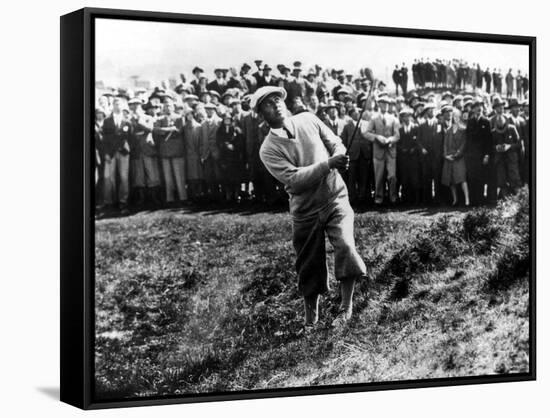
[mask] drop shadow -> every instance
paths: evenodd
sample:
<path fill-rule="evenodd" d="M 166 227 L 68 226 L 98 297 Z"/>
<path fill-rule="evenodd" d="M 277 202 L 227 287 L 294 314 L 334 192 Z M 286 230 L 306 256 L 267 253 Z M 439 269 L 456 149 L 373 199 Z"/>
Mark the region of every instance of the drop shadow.
<path fill-rule="evenodd" d="M 37 387 L 36 389 L 37 391 L 54 400 L 59 400 L 60 398 L 60 391 L 59 387 Z"/>

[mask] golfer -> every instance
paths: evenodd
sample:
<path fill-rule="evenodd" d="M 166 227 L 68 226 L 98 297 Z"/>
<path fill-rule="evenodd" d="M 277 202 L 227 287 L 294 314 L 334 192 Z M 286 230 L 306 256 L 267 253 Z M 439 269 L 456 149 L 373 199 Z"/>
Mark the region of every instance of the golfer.
<path fill-rule="evenodd" d="M 335 277 L 340 283 L 341 297 L 340 312 L 332 324 L 337 325 L 347 322 L 352 314 L 352 301 L 355 281 L 366 274 L 366 267 L 355 247 L 353 223 L 354 213 L 349 203 L 348 194 L 345 184 L 338 170 L 348 169 L 349 159 L 341 140 L 323 122 L 309 111 L 290 116 L 285 104 L 286 91 L 281 87 L 267 86 L 258 89 L 251 98 L 251 108 L 261 114 L 271 129 L 260 148 L 260 157 L 267 170 L 284 185 L 290 199 L 290 211 L 293 223 L 293 243 L 297 258 L 298 287 L 304 298 L 306 327 L 314 325 L 318 320 L 319 295 L 328 291 L 328 272 L 325 248 L 325 233 L 334 247 L 335 259 Z"/>

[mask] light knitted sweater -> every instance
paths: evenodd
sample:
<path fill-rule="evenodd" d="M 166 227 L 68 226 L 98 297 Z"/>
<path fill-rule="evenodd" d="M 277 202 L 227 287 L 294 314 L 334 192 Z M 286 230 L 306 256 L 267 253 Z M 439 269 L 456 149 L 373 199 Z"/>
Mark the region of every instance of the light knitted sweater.
<path fill-rule="evenodd" d="M 345 154 L 346 150 L 340 138 L 333 133 L 322 121 L 313 114 L 308 112 L 303 112 L 289 118 L 287 127 L 294 138 L 283 137 L 270 130 L 260 149 L 260 157 L 269 172 L 278 180 L 283 183 L 290 198 L 290 213 L 295 218 L 303 218 L 315 214 L 339 198 L 347 199 L 347 190 L 344 182 L 339 172 L 335 169 L 329 169 L 328 158 L 336 154 Z"/>

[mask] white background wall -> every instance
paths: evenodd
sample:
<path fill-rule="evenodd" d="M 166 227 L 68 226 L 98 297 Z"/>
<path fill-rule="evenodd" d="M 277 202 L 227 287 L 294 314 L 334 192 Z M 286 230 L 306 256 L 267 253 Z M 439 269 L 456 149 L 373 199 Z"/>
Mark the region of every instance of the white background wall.
<path fill-rule="evenodd" d="M 59 202 L 59 15 L 84 6 L 105 7 L 342 23 L 449 30 L 533 35 L 538 37 L 538 162 L 538 184 L 543 185 L 550 179 L 545 159 L 550 150 L 545 137 L 545 117 L 548 113 L 548 41 L 550 30 L 543 1 L 512 1 L 486 2 L 465 0 L 453 1 L 331 1 L 299 2 L 295 0 L 281 0 L 274 2 L 215 1 L 189 2 L 132 0 L 39 2 L 23 0 L 4 2 L 1 17 L 0 107 L 1 111 L 0 158 L 1 199 L 0 234 L 1 245 L 0 330 L 0 415 L 7 417 L 61 417 L 82 415 L 79 410 L 58 402 Z M 544 236 L 550 233 L 548 217 L 548 198 L 542 186 L 538 189 L 538 376 L 537 382 L 397 391 L 170 406 L 89 412 L 88 416 L 146 417 L 150 415 L 200 417 L 261 417 L 302 416 L 339 417 L 347 415 L 397 417 L 548 417 L 550 385 L 548 350 L 549 336 L 548 269 Z"/>

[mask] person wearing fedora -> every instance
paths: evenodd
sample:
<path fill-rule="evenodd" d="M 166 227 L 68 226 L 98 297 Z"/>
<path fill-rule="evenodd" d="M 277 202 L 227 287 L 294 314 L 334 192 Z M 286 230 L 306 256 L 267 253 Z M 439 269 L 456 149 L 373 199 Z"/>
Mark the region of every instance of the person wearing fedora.
<path fill-rule="evenodd" d="M 523 183 L 528 183 L 528 162 L 530 146 L 529 135 L 529 127 L 527 121 L 520 113 L 522 105 L 517 99 L 510 99 L 509 106 L 510 114 L 508 118 L 509 122 L 514 125 L 519 135 L 520 149 L 520 171 Z"/>
<path fill-rule="evenodd" d="M 402 189 L 401 198 L 401 202 L 405 204 L 419 204 L 421 197 L 421 181 L 420 177 L 421 171 L 421 162 L 422 154 L 424 150 L 418 139 L 419 135 L 418 126 L 413 120 L 413 109 L 405 108 L 400 111 L 399 115 L 402 121 L 399 131 L 400 140 L 397 144 L 397 173 L 398 181 Z"/>
<path fill-rule="evenodd" d="M 484 103 L 481 99 L 477 99 L 472 104 L 472 111 L 473 115 L 467 120 L 466 136 L 465 159 L 467 175 L 471 201 L 474 206 L 483 203 L 485 185 L 488 181 L 488 167 L 491 150 L 492 139 L 489 120 L 483 114 L 483 109 Z"/>
<path fill-rule="evenodd" d="M 341 326 L 351 318 L 353 293 L 356 280 L 366 275 L 366 267 L 355 246 L 353 225 L 354 213 L 349 203 L 347 188 L 338 170 L 348 169 L 349 159 L 341 140 L 326 125 L 309 111 L 290 116 L 284 102 L 287 94 L 283 88 L 267 86 L 257 90 L 251 99 L 251 108 L 261 114 L 270 129 L 260 149 L 260 158 L 269 172 L 283 184 L 289 196 L 289 203 L 292 220 L 293 244 L 296 254 L 296 268 L 298 275 L 298 288 L 304 299 L 306 328 L 312 327 L 318 320 L 319 296 L 329 291 L 328 272 L 325 245 L 325 234 L 334 248 L 335 277 L 340 283 L 341 298 L 340 311 L 332 325 Z"/>
<path fill-rule="evenodd" d="M 350 158 L 350 167 L 346 182 L 348 189 L 351 204 L 371 204 L 372 164 L 372 144 L 366 136 L 366 132 L 368 121 L 362 118 L 359 120 L 361 113 L 361 108 L 355 107 L 348 111 L 351 119 L 346 125 L 341 137 L 344 144 L 348 150 L 348 154 Z M 355 130 L 356 124 L 359 124 L 355 138 L 352 137 Z M 359 103 L 363 105 L 366 99 Z"/>
<path fill-rule="evenodd" d="M 277 86 L 278 82 L 278 80 L 271 74 L 272 68 L 267 64 L 265 64 L 262 70 L 262 75 L 258 78 L 257 88 L 259 88 L 267 86 Z"/>
<path fill-rule="evenodd" d="M 216 78 L 211 82 L 207 84 L 207 89 L 210 91 L 216 91 L 220 96 L 226 92 L 227 88 L 227 83 L 226 76 L 228 69 L 215 68 L 214 71 Z"/>
<path fill-rule="evenodd" d="M 401 87 L 401 72 L 399 67 L 398 66 L 396 64 L 392 74 L 392 79 L 395 85 L 396 96 L 399 95 L 399 87 Z"/>
<path fill-rule="evenodd" d="M 435 116 L 435 105 L 432 103 L 427 103 L 424 108 L 421 114 L 421 122 L 418 128 L 418 140 L 421 147 L 421 171 L 422 197 L 425 204 L 435 203 L 437 205 L 441 203 L 441 179 L 443 160 L 442 161 L 443 147 L 441 138 L 438 134 L 440 127 Z M 432 196 L 432 188 L 433 190 L 433 199 Z"/>
<path fill-rule="evenodd" d="M 142 207 L 145 203 L 147 199 L 154 205 L 161 203 L 157 193 L 160 188 L 160 178 L 157 157 L 157 148 L 153 138 L 153 133 L 155 119 L 144 112 L 141 100 L 134 98 L 129 101 L 131 130 L 129 138 L 130 148 L 130 163 L 131 187 L 135 190 L 137 207 Z"/>
<path fill-rule="evenodd" d="M 116 194 L 117 203 L 121 213 L 125 215 L 129 213 L 128 209 L 129 183 L 129 156 L 130 152 L 129 137 L 132 126 L 125 115 L 123 110 L 127 109 L 126 101 L 120 97 L 116 97 L 113 101 L 113 109 L 111 115 L 104 120 L 103 125 L 103 134 L 104 170 L 104 204 L 108 207 L 114 205 L 114 195 Z M 117 177 L 119 181 L 117 185 Z"/>
<path fill-rule="evenodd" d="M 338 110 L 339 102 L 334 100 L 330 100 L 328 104 L 323 106 L 327 116 L 327 118 L 325 122 L 327 125 L 335 135 L 341 138 L 343 132 L 346 125 L 346 121 L 338 116 Z"/>
<path fill-rule="evenodd" d="M 195 78 L 190 83 L 193 88 L 193 92 L 197 95 L 199 95 L 200 91 L 200 80 L 201 76 L 204 71 L 203 69 L 197 66 L 195 66 L 192 71 L 192 73 Z"/>
<path fill-rule="evenodd" d="M 240 70 L 240 75 L 242 79 L 243 79 L 246 85 L 246 90 L 248 93 L 252 93 L 255 91 L 257 83 L 257 79 L 253 76 L 249 74 L 249 72 L 251 68 L 247 63 L 243 63 Z"/>

